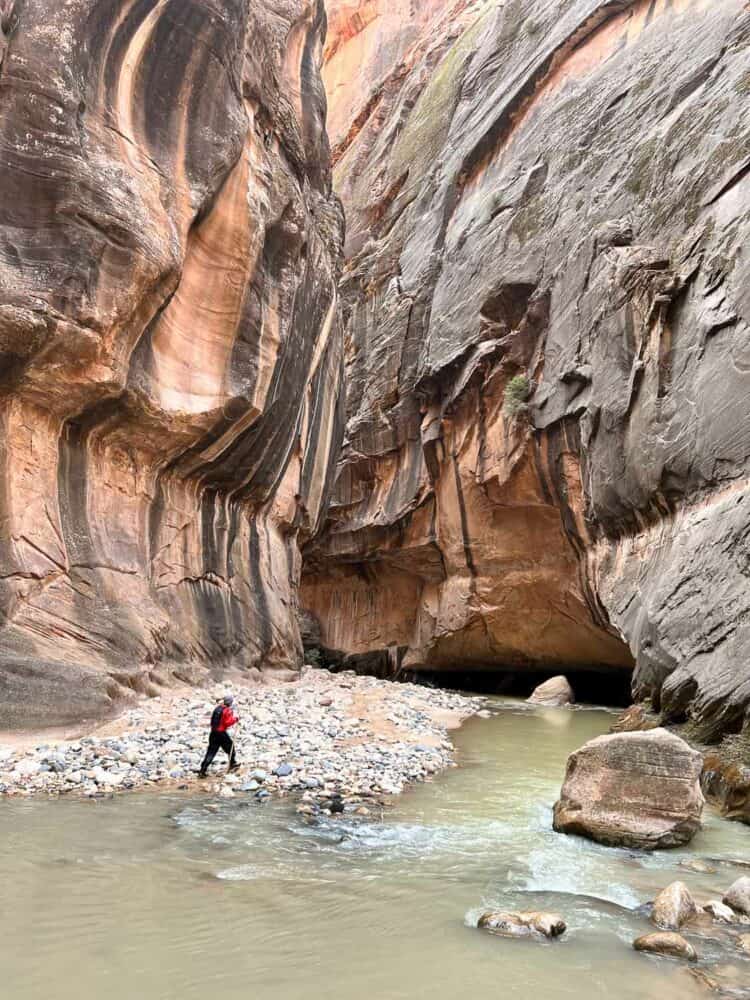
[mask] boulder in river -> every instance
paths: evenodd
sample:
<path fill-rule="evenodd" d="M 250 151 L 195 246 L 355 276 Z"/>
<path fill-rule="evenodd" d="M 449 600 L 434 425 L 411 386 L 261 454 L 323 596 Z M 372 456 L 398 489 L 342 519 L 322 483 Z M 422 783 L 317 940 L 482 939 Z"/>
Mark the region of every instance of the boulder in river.
<path fill-rule="evenodd" d="M 576 702 L 573 689 L 565 676 L 560 675 L 552 678 L 538 686 L 527 700 L 531 704 L 554 707 L 564 706 Z"/>
<path fill-rule="evenodd" d="M 561 936 L 566 931 L 566 924 L 560 915 L 541 911 L 521 912 L 490 911 L 481 916 L 478 923 L 478 927 L 489 931 L 494 934 L 509 937 L 544 937 L 550 939 Z"/>
<path fill-rule="evenodd" d="M 688 843 L 700 828 L 703 800 L 699 782 L 703 757 L 676 735 L 660 728 L 651 731 L 605 735 L 592 740 L 569 756 L 561 796 L 554 809 L 554 829 L 559 832 L 582 835 L 606 845 L 650 849 L 673 847 Z"/>
<path fill-rule="evenodd" d="M 658 928 L 666 930 L 678 930 L 685 924 L 697 916 L 698 911 L 694 900 L 686 885 L 680 881 L 675 881 L 659 893 L 655 900 L 651 920 Z"/>
<path fill-rule="evenodd" d="M 735 913 L 729 906 L 718 900 L 711 900 L 703 906 L 703 911 L 709 914 L 713 920 L 722 923 L 734 923 L 736 919 Z"/>
<path fill-rule="evenodd" d="M 635 950 L 652 954 L 660 955 L 692 961 L 696 961 L 698 956 L 692 945 L 680 934 L 667 931 L 658 931 L 641 936 L 632 943 Z"/>
<path fill-rule="evenodd" d="M 730 907 L 736 912 L 743 915 L 750 916 L 750 877 L 746 876 L 742 876 L 733 883 L 723 898 L 723 902 Z"/>

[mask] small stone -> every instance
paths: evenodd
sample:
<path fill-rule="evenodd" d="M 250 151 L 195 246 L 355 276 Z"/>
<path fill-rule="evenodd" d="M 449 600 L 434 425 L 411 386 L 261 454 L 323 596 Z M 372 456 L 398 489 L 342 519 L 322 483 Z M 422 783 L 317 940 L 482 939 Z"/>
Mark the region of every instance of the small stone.
<path fill-rule="evenodd" d="M 638 951 L 692 961 L 696 961 L 698 957 L 694 948 L 683 936 L 674 932 L 660 931 L 650 933 L 637 938 L 633 943 L 634 950 Z"/>
<path fill-rule="evenodd" d="M 243 783 L 240 787 L 240 791 L 245 792 L 253 792 L 257 791 L 259 787 L 259 783 L 255 780 L 251 780 Z"/>
<path fill-rule="evenodd" d="M 223 798 L 234 798 L 234 792 L 232 788 L 226 785 L 222 785 L 219 791 L 219 796 Z"/>
<path fill-rule="evenodd" d="M 561 936 L 566 931 L 566 923 L 559 914 L 540 912 L 513 912 L 491 911 L 481 915 L 477 926 L 499 936 L 516 937 L 537 936 L 551 939 Z"/>
<path fill-rule="evenodd" d="M 745 915 L 750 916 L 750 877 L 743 876 L 734 882 L 723 898 L 723 903 L 730 907 L 736 912 Z"/>
<path fill-rule="evenodd" d="M 703 906 L 703 910 L 709 914 L 715 921 L 726 923 L 734 923 L 736 919 L 736 915 L 732 909 L 719 900 L 712 900 Z"/>
<path fill-rule="evenodd" d="M 18 762 L 15 767 L 13 773 L 19 777 L 29 777 L 40 773 L 42 769 L 42 765 L 38 762 L 29 759 L 25 759 Z"/>
<path fill-rule="evenodd" d="M 679 862 L 679 867 L 694 872 L 704 874 L 716 874 L 717 869 L 707 862 L 700 859 L 690 859 Z"/>
<path fill-rule="evenodd" d="M 274 774 L 278 777 L 285 777 L 289 776 L 293 773 L 294 769 L 292 765 L 288 763 L 283 763 L 275 769 Z"/>
<path fill-rule="evenodd" d="M 686 885 L 680 881 L 676 881 L 660 892 L 656 898 L 651 919 L 656 926 L 664 930 L 678 930 L 697 915 L 697 907 Z"/>

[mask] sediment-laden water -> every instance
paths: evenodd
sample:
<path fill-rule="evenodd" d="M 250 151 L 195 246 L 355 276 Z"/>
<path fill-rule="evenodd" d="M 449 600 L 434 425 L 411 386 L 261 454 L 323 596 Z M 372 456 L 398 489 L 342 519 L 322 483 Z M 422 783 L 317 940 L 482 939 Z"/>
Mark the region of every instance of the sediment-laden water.
<path fill-rule="evenodd" d="M 706 995 L 679 963 L 636 955 L 629 945 L 649 925 L 630 911 L 678 876 L 699 893 L 721 893 L 741 872 L 730 864 L 716 864 L 716 875 L 695 874 L 678 866 L 689 857 L 735 859 L 749 856 L 750 831 L 707 812 L 705 829 L 687 849 L 652 855 L 608 849 L 551 832 L 551 807 L 560 788 L 567 753 L 608 728 L 613 716 L 597 710 L 535 710 L 498 702 L 502 710 L 490 720 L 471 719 L 455 736 L 462 766 L 406 793 L 379 821 L 332 821 L 308 827 L 291 804 L 143 794 L 93 801 L 10 800 L 0 804 L 0 947 L 3 997 L 11 1000 L 203 1000 L 207 996 L 261 1000 L 404 1000 L 506 997 L 690 1000 Z M 493 938 L 469 925 L 485 907 L 557 909 L 570 926 L 564 940 L 542 944 Z"/>

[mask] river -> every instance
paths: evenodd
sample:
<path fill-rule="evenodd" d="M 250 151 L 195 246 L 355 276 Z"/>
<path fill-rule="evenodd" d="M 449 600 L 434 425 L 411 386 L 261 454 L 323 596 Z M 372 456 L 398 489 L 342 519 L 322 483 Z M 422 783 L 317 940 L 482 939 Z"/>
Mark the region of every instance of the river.
<path fill-rule="evenodd" d="M 11 1000 L 203 1000 L 210 996 L 263 1000 L 402 1000 L 513 997 L 691 1000 L 706 995 L 679 964 L 635 954 L 629 945 L 649 925 L 629 911 L 678 876 L 693 889 L 718 894 L 741 872 L 727 863 L 714 875 L 694 874 L 677 866 L 685 857 L 740 858 L 747 855 L 748 829 L 707 812 L 705 827 L 689 848 L 650 855 L 601 847 L 551 831 L 551 807 L 559 791 L 567 753 L 609 728 L 613 715 L 600 710 L 533 709 L 498 699 L 493 719 L 472 719 L 454 735 L 461 766 L 405 793 L 381 819 L 305 825 L 288 801 L 273 804 L 143 793 L 96 801 L 8 800 L 0 804 L 0 950 L 4 999 Z M 469 926 L 484 908 L 556 909 L 570 927 L 564 939 L 543 944 L 494 938 Z"/>

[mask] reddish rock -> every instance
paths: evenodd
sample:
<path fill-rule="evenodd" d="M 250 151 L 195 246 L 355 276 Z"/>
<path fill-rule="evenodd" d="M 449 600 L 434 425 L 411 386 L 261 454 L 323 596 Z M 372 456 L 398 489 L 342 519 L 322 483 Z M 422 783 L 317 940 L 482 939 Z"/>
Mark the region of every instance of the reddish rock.
<path fill-rule="evenodd" d="M 699 783 L 702 757 L 680 738 L 662 728 L 647 732 L 609 735 L 593 739 L 569 757 L 561 797 L 554 808 L 554 829 L 560 832 L 581 835 L 611 846 L 623 846 L 650 849 L 670 847 L 688 843 L 700 828 L 703 799 Z"/>
<path fill-rule="evenodd" d="M 262 4 L 232 0 L 181 0 L 175 4 L 24 1 L 3 8 L 2 67 L 2 212 L 0 246 L 0 727 L 62 723 L 105 715 L 136 692 L 152 692 L 172 677 L 198 681 L 223 668 L 296 667 L 302 655 L 295 614 L 300 547 L 322 518 L 342 425 L 339 412 L 342 350 L 335 291 L 343 221 L 331 188 L 324 95 L 319 73 L 325 18 L 322 0 Z"/>

